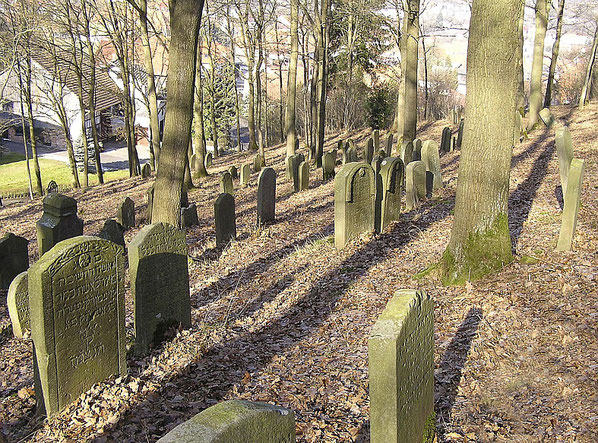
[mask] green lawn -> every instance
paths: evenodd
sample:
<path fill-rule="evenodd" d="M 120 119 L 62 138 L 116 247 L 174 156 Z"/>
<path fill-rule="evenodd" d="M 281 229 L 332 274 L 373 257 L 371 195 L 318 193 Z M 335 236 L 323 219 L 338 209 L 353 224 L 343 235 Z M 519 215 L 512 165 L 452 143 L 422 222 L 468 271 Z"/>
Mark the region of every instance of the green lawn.
<path fill-rule="evenodd" d="M 26 163 L 23 159 L 24 155 L 9 153 L 0 157 L 0 195 L 28 193 L 28 181 Z M 57 160 L 40 159 L 39 161 L 41 170 L 42 184 L 45 190 L 49 182 L 53 179 L 60 186 L 71 186 L 73 181 L 70 167 L 66 164 Z M 105 172 L 104 177 L 105 182 L 129 177 L 128 170 L 115 171 Z M 89 184 L 94 185 L 98 183 L 96 174 L 89 174 Z M 34 179 L 33 166 L 33 162 L 30 161 L 32 179 Z M 82 174 L 80 171 L 79 176 L 80 181 L 82 181 Z M 12 160 L 6 161 L 11 158 Z"/>

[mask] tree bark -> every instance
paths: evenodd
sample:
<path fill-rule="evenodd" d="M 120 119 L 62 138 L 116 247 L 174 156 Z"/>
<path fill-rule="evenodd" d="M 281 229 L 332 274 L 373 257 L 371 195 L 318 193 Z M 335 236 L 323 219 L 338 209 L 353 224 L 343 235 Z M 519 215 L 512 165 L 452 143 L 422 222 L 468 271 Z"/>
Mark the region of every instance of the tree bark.
<path fill-rule="evenodd" d="M 547 108 L 550 107 L 552 99 L 552 90 L 557 61 L 559 52 L 560 41 L 562 32 L 562 20 L 564 9 L 565 0 L 559 0 L 558 10 L 557 15 L 557 26 L 555 40 L 552 50 L 552 53 L 547 82 L 546 90 L 544 98 L 544 104 L 543 106 Z"/>
<path fill-rule="evenodd" d="M 406 3 L 407 8 L 403 22 L 402 47 L 401 51 L 402 61 L 402 79 L 399 94 L 399 105 L 402 105 L 399 115 L 398 126 L 398 138 L 402 137 L 403 141 L 413 141 L 416 135 L 417 121 L 417 81 L 418 59 L 419 35 L 419 0 L 408 0 Z"/>
<path fill-rule="evenodd" d="M 536 0 L 535 13 L 535 23 L 536 27 L 535 32 L 533 58 L 530 82 L 529 111 L 528 129 L 532 129 L 539 121 L 539 113 L 542 107 L 542 78 L 544 51 L 544 43 L 548 20 L 548 6 L 549 0 Z"/>
<path fill-rule="evenodd" d="M 44 194 L 37 151 L 37 145 L 34 130 L 33 106 L 32 85 L 32 77 L 31 56 L 28 48 L 26 49 L 25 70 L 25 80 L 24 84 L 25 88 L 25 102 L 27 114 L 27 120 L 29 127 L 29 136 L 31 149 L 32 153 L 34 174 L 35 174 L 35 190 L 39 196 L 43 196 Z"/>
<path fill-rule="evenodd" d="M 470 25 L 467 60 L 467 90 L 465 115 L 464 138 L 459 169 L 454 217 L 450 240 L 442 260 L 443 282 L 447 284 L 460 284 L 477 279 L 500 268 L 512 260 L 512 254 L 508 223 L 509 179 L 517 94 L 517 57 L 513 57 L 513 50 L 518 44 L 518 20 L 522 11 L 521 0 L 474 0 Z M 502 118 L 496 118 L 495 111 L 501 109 Z"/>
<path fill-rule="evenodd" d="M 593 71 L 595 70 L 596 57 L 598 50 L 598 18 L 596 21 L 596 28 L 593 40 L 592 48 L 590 52 L 590 57 L 589 57 L 581 93 L 579 101 L 579 108 L 582 109 L 584 108 L 588 98 Z"/>
<path fill-rule="evenodd" d="M 523 117 L 524 116 L 525 110 L 525 97 L 524 78 L 523 55 L 524 37 L 523 33 L 524 27 L 524 18 L 525 2 L 521 3 L 522 12 L 518 21 L 518 36 L 517 59 L 518 59 L 517 70 L 518 77 L 517 84 L 518 91 L 517 92 L 517 109 Z"/>
<path fill-rule="evenodd" d="M 193 107 L 194 111 L 193 120 L 193 144 L 195 148 L 195 153 L 198 158 L 197 164 L 191 165 L 193 172 L 194 178 L 203 178 L 209 175 L 205 167 L 206 145 L 203 117 L 203 85 L 201 73 L 202 67 L 202 51 L 201 40 L 199 40 L 197 45 L 196 68 L 195 78 L 194 103 Z"/>
<path fill-rule="evenodd" d="M 298 0 L 291 0 L 290 34 L 291 40 L 291 51 L 289 65 L 287 84 L 287 95 L 285 121 L 286 145 L 286 153 L 287 157 L 291 156 L 295 154 L 295 147 L 297 135 L 296 130 L 295 116 L 296 108 L 296 94 L 297 74 L 298 52 L 298 12 L 299 4 Z"/>
<path fill-rule="evenodd" d="M 237 149 L 240 153 L 241 150 L 240 117 L 241 111 L 240 113 L 239 94 L 237 88 L 236 80 L 237 76 L 237 72 L 235 52 L 234 33 L 231 23 L 230 16 L 230 11 L 227 7 L 227 28 L 230 39 L 231 45 L 231 62 L 233 70 L 233 73 L 235 84 L 234 90 L 235 94 L 235 111 L 236 127 L 237 145 Z"/>
<path fill-rule="evenodd" d="M 317 38 L 318 54 L 316 94 L 317 98 L 316 135 L 316 167 L 322 167 L 322 160 L 325 136 L 326 95 L 327 69 L 327 38 L 329 31 L 328 21 L 329 5 L 329 0 L 322 0 L 321 9 L 319 15 L 319 19 L 316 23 L 317 27 Z"/>

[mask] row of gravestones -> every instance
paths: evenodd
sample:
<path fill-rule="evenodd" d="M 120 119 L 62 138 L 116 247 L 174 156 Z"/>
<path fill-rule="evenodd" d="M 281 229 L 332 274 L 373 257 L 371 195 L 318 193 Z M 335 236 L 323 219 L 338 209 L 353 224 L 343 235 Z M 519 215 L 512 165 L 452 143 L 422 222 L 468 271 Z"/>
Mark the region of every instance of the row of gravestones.
<path fill-rule="evenodd" d="M 371 330 L 368 343 L 370 414 L 370 442 L 377 443 L 421 442 L 432 443 L 435 439 L 434 388 L 434 330 L 433 301 L 424 291 L 400 290 L 395 293 Z M 229 400 L 208 408 L 172 430 L 157 442 L 163 443 L 192 442 L 294 442 L 296 438 L 294 412 L 288 409 L 264 403 L 239 400 Z"/>

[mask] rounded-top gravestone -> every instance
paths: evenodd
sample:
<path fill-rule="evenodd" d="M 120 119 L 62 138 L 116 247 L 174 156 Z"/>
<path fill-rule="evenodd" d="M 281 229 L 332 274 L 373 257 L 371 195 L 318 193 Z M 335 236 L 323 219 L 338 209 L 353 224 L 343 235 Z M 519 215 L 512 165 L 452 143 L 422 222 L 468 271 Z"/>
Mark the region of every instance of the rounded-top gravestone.
<path fill-rule="evenodd" d="M 257 221 L 258 225 L 274 221 L 275 217 L 276 185 L 276 174 L 274 169 L 268 167 L 263 169 L 260 174 L 258 180 L 257 203 Z"/>

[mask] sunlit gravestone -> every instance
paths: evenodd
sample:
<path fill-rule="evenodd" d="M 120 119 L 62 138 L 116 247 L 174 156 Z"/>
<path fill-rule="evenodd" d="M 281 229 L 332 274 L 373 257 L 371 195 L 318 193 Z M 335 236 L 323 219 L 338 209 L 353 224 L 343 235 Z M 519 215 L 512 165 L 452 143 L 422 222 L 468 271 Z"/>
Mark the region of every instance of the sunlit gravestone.
<path fill-rule="evenodd" d="M 571 250 L 576 230 L 578 213 L 580 205 L 583 176 L 585 167 L 585 161 L 574 158 L 571 162 L 568 173 L 566 192 L 564 196 L 564 205 L 562 217 L 562 223 L 557 246 L 557 250 L 566 251 Z"/>
<path fill-rule="evenodd" d="M 43 201 L 43 205 L 44 211 L 41 218 L 36 224 L 39 253 L 40 257 L 60 241 L 83 234 L 83 221 L 77 217 L 77 204 L 76 200 L 70 197 L 60 194 L 53 193 L 45 197 Z"/>
<path fill-rule="evenodd" d="M 387 225 L 391 222 L 399 219 L 401 207 L 402 188 L 404 177 L 404 168 L 403 163 L 400 158 L 387 158 L 382 161 L 380 170 L 382 195 L 380 203 L 381 207 L 380 212 L 380 217 L 377 221 L 376 228 L 377 232 L 382 232 Z"/>
<path fill-rule="evenodd" d="M 24 332 L 30 330 L 30 313 L 28 291 L 28 284 L 27 271 L 25 271 L 16 276 L 10 285 L 7 298 L 7 305 L 10 319 L 11 319 L 13 334 L 16 338 L 23 338 Z"/>

